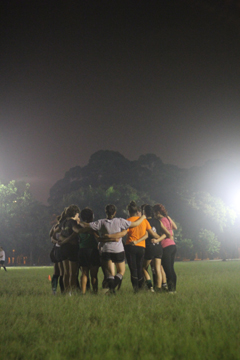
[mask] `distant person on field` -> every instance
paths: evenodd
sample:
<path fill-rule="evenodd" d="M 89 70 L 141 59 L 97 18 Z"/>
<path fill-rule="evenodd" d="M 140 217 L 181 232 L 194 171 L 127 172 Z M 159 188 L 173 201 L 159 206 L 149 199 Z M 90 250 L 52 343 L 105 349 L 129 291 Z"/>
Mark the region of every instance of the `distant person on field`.
<path fill-rule="evenodd" d="M 177 277 L 174 268 L 174 264 L 176 252 L 176 245 L 173 239 L 173 229 L 177 230 L 177 226 L 173 220 L 169 217 L 166 208 L 161 204 L 155 204 L 153 208 L 155 218 L 159 220 L 163 233 L 169 232 L 171 236 L 168 236 L 161 242 L 163 250 L 162 263 L 167 279 L 168 289 L 170 293 L 176 293 L 176 287 Z M 152 242 L 157 244 L 157 240 L 153 239 Z"/>
<path fill-rule="evenodd" d="M 151 205 L 145 205 L 144 209 L 144 213 L 148 221 L 151 226 L 152 231 L 158 234 L 160 238 L 156 244 L 150 241 L 154 238 L 150 234 L 146 240 L 146 249 L 144 259 L 144 264 L 143 268 L 144 274 L 148 288 L 150 291 L 153 287 L 150 276 L 148 272 L 148 268 L 151 262 L 154 266 L 155 280 L 155 291 L 161 291 L 162 287 L 162 281 L 161 262 L 163 251 L 160 239 L 164 240 L 167 237 L 166 234 L 162 234 L 161 226 L 159 220 L 154 218 L 153 209 Z"/>
<path fill-rule="evenodd" d="M 61 228 L 61 223 L 65 220 L 66 216 L 66 210 L 65 208 L 61 215 L 57 216 L 57 222 L 51 229 L 49 234 L 51 238 L 51 242 L 55 245 L 51 251 L 50 256 L 51 261 L 54 263 L 54 274 L 53 274 L 51 283 L 52 285 L 52 291 L 55 296 L 57 288 L 58 282 L 58 278 L 59 280 L 59 284 L 61 289 L 61 293 L 65 292 L 64 291 L 63 276 L 64 271 L 63 266 L 61 252 L 61 247 L 58 243 L 58 239 L 57 239 L 60 234 Z"/>
<path fill-rule="evenodd" d="M 5 265 L 4 267 L 5 259 L 5 252 L 1 246 L 0 249 L 0 270 L 2 266 L 6 272 L 7 271 Z"/>
<path fill-rule="evenodd" d="M 90 271 L 91 281 L 93 292 L 98 293 L 98 280 L 97 276 L 98 274 L 98 270 L 100 266 L 100 256 L 98 248 L 98 243 L 93 233 L 79 233 L 79 265 L 82 269 L 81 284 L 81 289 L 83 294 L 86 294 L 87 283 L 89 276 Z M 88 223 L 93 222 L 94 216 L 93 212 L 90 208 L 86 208 L 81 211 L 80 217 L 81 216 L 82 221 Z"/>
<path fill-rule="evenodd" d="M 143 287 L 144 281 L 143 267 L 145 251 L 146 244 L 145 243 L 145 238 L 146 240 L 150 234 L 152 238 L 158 239 L 159 235 L 155 232 L 152 231 L 151 226 L 148 221 L 144 219 L 141 224 L 136 227 L 132 228 L 128 230 L 127 240 L 125 246 L 125 251 L 127 260 L 131 275 L 131 280 L 133 288 L 135 293 Z M 139 210 L 135 202 L 136 201 L 131 201 L 128 207 L 130 217 L 126 220 L 133 222 L 139 220 Z M 151 290 L 153 291 L 153 287 Z"/>

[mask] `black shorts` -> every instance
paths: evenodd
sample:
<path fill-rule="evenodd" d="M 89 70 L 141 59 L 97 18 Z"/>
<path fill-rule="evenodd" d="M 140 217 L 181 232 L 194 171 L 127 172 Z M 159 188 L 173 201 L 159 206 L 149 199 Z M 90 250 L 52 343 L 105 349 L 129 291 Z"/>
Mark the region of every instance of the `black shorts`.
<path fill-rule="evenodd" d="M 156 245 L 152 244 L 153 245 L 146 246 L 145 254 L 144 259 L 147 260 L 151 260 L 156 258 L 161 259 L 162 259 L 163 249 L 162 251 L 162 247 L 159 243 L 159 245 L 155 244 Z"/>
<path fill-rule="evenodd" d="M 90 248 L 80 248 L 79 251 L 79 266 L 91 268 L 90 267 L 100 266 L 100 257 L 99 250 L 95 248 L 94 249 Z"/>
<path fill-rule="evenodd" d="M 56 260 L 56 262 L 61 262 L 62 260 L 62 252 L 61 247 L 55 247 L 54 254 L 54 256 Z"/>
<path fill-rule="evenodd" d="M 102 260 L 103 261 L 107 261 L 111 260 L 114 263 L 120 263 L 125 261 L 125 252 L 124 251 L 117 253 L 107 252 L 103 252 L 101 256 Z"/>
<path fill-rule="evenodd" d="M 1 260 L 0 263 L 2 265 L 4 265 L 5 261 L 3 260 Z"/>
<path fill-rule="evenodd" d="M 61 251 L 61 255 L 62 261 L 67 260 L 74 262 L 76 262 L 78 261 L 78 257 L 79 247 L 78 245 L 74 245 L 69 243 L 66 243 L 60 247 Z"/>

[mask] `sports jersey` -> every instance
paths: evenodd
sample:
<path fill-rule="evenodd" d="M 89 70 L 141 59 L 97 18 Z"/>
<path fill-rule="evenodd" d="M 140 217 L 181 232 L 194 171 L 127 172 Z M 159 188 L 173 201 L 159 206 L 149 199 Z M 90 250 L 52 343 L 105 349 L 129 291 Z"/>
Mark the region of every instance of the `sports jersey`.
<path fill-rule="evenodd" d="M 61 225 L 61 235 L 66 238 L 73 234 L 73 227 L 76 226 L 77 226 L 77 222 L 75 220 L 71 219 L 65 219 Z M 69 243 L 72 244 L 76 244 L 78 243 L 78 239 L 76 234 L 76 237 L 70 240 Z"/>
<path fill-rule="evenodd" d="M 85 248 L 98 248 L 98 243 L 95 238 L 93 234 L 85 233 L 81 233 L 83 234 L 79 234 L 79 247 L 80 249 Z"/>
<path fill-rule="evenodd" d="M 134 241 L 136 241 L 138 240 L 146 234 L 146 231 L 151 229 L 151 227 L 149 223 L 145 218 L 140 225 L 136 227 L 128 229 L 128 238 L 126 244 L 127 245 Z M 138 216 L 134 216 L 129 218 L 126 220 L 133 222 L 139 219 L 139 217 Z M 137 244 L 136 245 L 136 246 L 140 246 L 145 248 L 145 240 L 144 240 Z"/>
<path fill-rule="evenodd" d="M 170 233 L 172 236 L 173 234 L 172 225 L 170 220 L 166 217 L 162 217 L 160 220 L 164 226 Z M 169 238 L 165 238 L 161 243 L 162 243 L 162 247 L 164 248 L 171 245 L 175 245 L 175 244 L 174 240 Z"/>
<path fill-rule="evenodd" d="M 153 231 L 159 235 L 160 237 L 161 235 L 161 226 L 159 220 L 158 220 L 154 218 L 150 218 L 152 219 L 148 219 L 148 221 Z M 157 243 L 158 244 L 153 244 L 151 241 L 153 237 L 149 234 L 148 238 L 146 240 L 146 246 L 157 245 L 161 244 L 161 242 Z"/>
<path fill-rule="evenodd" d="M 97 221 L 89 223 L 90 227 L 94 230 L 100 232 L 100 235 L 108 234 L 112 234 L 120 232 L 123 230 L 127 230 L 130 226 L 131 225 L 131 221 L 126 220 L 122 218 L 115 218 L 111 219 L 101 219 Z M 118 242 L 105 242 L 102 248 L 102 252 L 109 252 L 116 253 L 124 251 L 123 243 L 122 242 L 122 238 L 120 238 Z"/>

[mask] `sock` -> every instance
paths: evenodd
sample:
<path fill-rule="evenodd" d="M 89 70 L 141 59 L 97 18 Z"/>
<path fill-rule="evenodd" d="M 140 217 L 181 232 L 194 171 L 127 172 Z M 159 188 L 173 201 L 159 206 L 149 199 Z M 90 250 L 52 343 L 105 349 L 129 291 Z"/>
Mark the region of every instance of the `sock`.
<path fill-rule="evenodd" d="M 60 276 L 59 280 L 60 290 L 61 288 L 61 293 L 65 292 L 64 291 L 64 285 L 63 280 L 63 276 Z"/>
<path fill-rule="evenodd" d="M 152 282 L 151 280 L 147 280 L 146 283 L 149 290 L 151 287 L 153 287 Z"/>
<path fill-rule="evenodd" d="M 114 286 L 115 280 L 113 276 L 109 276 L 107 280 L 109 289 L 110 289 L 110 292 L 114 292 Z"/>
<path fill-rule="evenodd" d="M 58 278 L 59 276 L 54 274 L 52 277 L 51 283 L 52 285 L 52 290 L 55 291 L 57 290 Z"/>
<path fill-rule="evenodd" d="M 118 285 L 118 291 L 119 289 L 120 288 L 123 276 L 121 274 L 117 273 L 114 278 L 114 287 L 115 289 Z"/>
<path fill-rule="evenodd" d="M 167 283 L 162 283 L 162 287 L 167 287 Z"/>

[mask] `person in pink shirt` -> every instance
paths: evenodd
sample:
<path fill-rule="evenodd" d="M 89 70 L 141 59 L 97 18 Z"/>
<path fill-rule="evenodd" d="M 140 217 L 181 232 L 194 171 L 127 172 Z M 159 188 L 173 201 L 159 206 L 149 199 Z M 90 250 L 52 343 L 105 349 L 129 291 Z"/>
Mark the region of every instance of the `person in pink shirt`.
<path fill-rule="evenodd" d="M 159 220 L 160 222 L 163 233 L 169 233 L 171 234 L 170 238 L 168 235 L 164 240 L 161 241 L 162 249 L 163 247 L 162 265 L 166 274 L 167 278 L 168 289 L 170 293 L 176 293 L 176 287 L 177 277 L 174 268 L 174 263 L 176 252 L 176 245 L 174 241 L 173 230 L 177 230 L 177 226 L 173 220 L 169 217 L 166 208 L 161 204 L 155 204 L 153 208 L 155 218 Z M 156 243 L 159 240 L 153 239 L 152 242 Z"/>

